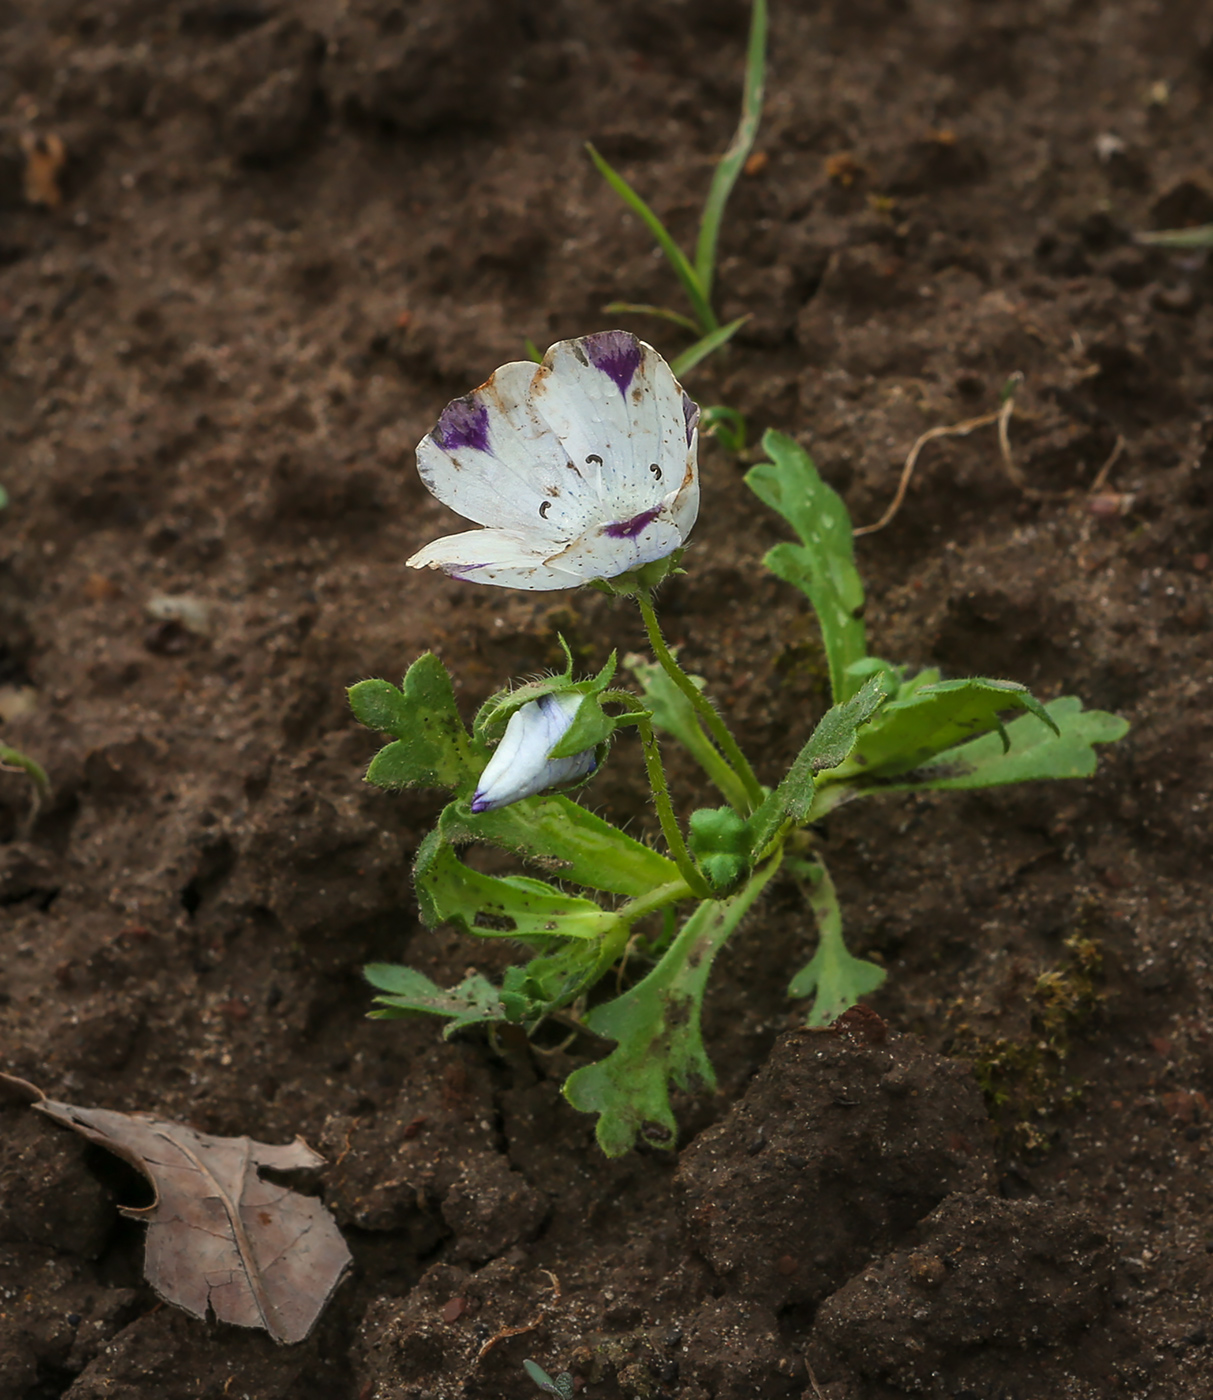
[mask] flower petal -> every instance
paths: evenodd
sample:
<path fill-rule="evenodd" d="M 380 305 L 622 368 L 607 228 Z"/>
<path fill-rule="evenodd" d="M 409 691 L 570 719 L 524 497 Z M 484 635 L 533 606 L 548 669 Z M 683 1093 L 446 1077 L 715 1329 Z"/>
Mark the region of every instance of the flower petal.
<path fill-rule="evenodd" d="M 694 472 L 681 387 L 658 351 L 624 332 L 607 332 L 553 345 L 531 386 L 532 402 L 562 444 L 574 469 L 592 486 L 597 508 L 585 525 L 627 520 L 661 503 L 670 492 L 681 487 L 689 471 Z"/>
<path fill-rule="evenodd" d="M 658 352 L 625 331 L 612 331 L 554 344 L 539 368 L 528 362 L 506 364 L 472 394 L 451 403 L 417 450 L 419 470 L 430 492 L 463 515 L 492 528 L 446 537 L 421 550 L 407 562 L 414 567 L 441 567 L 451 575 L 473 581 L 532 590 L 554 590 L 614 576 L 668 555 L 686 540 L 698 514 L 697 411 Z"/>
<path fill-rule="evenodd" d="M 546 788 L 565 784 L 588 774 L 596 765 L 596 750 L 591 747 L 569 757 L 554 760 L 547 757 L 569 729 L 582 702 L 580 693 L 546 695 L 521 707 L 509 718 L 504 735 L 483 771 L 470 805 L 474 814 L 496 809 L 540 792 Z"/>
<path fill-rule="evenodd" d="M 440 568 L 450 576 L 467 581 L 534 591 L 579 587 L 587 579 L 562 567 L 548 566 L 547 556 L 561 551 L 561 546 L 543 542 L 523 541 L 518 536 L 500 530 L 477 529 L 442 538 L 432 542 L 407 560 L 407 566 L 415 568 Z"/>
<path fill-rule="evenodd" d="M 432 432 L 423 438 L 417 449 L 418 470 L 426 486 L 439 500 L 469 520 L 529 535 L 553 543 L 571 538 L 570 530 L 562 521 L 549 519 L 553 503 L 550 487 L 568 482 L 575 486 L 578 478 L 569 470 L 567 454 L 553 431 L 532 407 L 529 394 L 538 367 L 526 361 L 503 365 L 480 388 L 448 405 Z"/>

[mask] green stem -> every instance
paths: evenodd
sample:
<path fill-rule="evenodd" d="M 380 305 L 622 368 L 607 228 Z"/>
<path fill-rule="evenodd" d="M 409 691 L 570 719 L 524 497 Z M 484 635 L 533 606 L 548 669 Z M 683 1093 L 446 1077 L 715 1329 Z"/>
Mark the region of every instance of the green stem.
<path fill-rule="evenodd" d="M 669 724 L 663 725 L 658 720 L 658 726 L 664 728 L 683 744 L 718 788 L 729 804 L 739 811 L 747 807 L 748 795 L 741 779 L 720 753 L 701 726 L 695 713 L 691 712 L 685 718 L 676 732 Z M 601 702 L 613 701 L 626 704 L 631 714 L 638 713 L 635 697 L 628 692 L 611 690 L 600 695 Z"/>
<path fill-rule="evenodd" d="M 644 917 L 670 905 L 692 896 L 694 893 L 685 880 L 677 880 L 656 887 L 645 894 L 628 901 L 617 910 L 618 919 L 629 926 Z"/>
<path fill-rule="evenodd" d="M 711 703 L 694 684 L 673 657 L 662 635 L 650 594 L 647 590 L 638 590 L 635 595 L 655 658 L 669 677 L 696 710 L 744 785 L 748 799 L 747 815 L 763 802 L 764 793 L 748 761 L 721 717 Z"/>
<path fill-rule="evenodd" d="M 683 838 L 672 804 L 660 756 L 656 733 L 647 713 L 635 713 L 634 718 L 641 741 L 647 773 L 659 821 L 670 853 L 691 893 L 698 899 L 709 900 L 714 898 L 713 891 L 693 860 Z"/>

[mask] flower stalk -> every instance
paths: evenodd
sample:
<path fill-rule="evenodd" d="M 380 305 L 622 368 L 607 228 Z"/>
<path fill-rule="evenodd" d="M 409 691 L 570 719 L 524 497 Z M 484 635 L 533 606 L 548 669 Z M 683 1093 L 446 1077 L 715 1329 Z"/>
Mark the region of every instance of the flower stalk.
<path fill-rule="evenodd" d="M 650 591 L 637 589 L 635 596 L 655 658 L 673 683 L 689 701 L 719 746 L 731 769 L 745 790 L 747 807 L 743 815 L 750 815 L 764 800 L 764 792 L 751 766 L 724 721 L 709 700 L 694 684 L 673 656 L 662 634 Z"/>

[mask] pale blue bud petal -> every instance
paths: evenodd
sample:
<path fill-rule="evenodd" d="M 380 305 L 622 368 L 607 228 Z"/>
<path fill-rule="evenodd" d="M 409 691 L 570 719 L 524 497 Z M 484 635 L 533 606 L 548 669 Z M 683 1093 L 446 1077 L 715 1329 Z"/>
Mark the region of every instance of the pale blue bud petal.
<path fill-rule="evenodd" d="M 536 794 L 550 787 L 563 785 L 585 776 L 594 769 L 596 762 L 595 749 L 591 747 L 573 756 L 553 760 L 549 756 L 571 726 L 583 697 L 576 693 L 546 695 L 522 706 L 510 717 L 503 736 L 482 774 L 470 806 L 474 814 L 493 810 Z"/>

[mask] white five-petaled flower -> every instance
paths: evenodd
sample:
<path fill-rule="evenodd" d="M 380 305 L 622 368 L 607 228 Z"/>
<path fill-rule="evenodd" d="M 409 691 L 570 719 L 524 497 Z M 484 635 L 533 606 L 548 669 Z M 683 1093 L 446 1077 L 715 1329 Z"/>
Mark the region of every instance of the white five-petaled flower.
<path fill-rule="evenodd" d="M 697 427 L 699 411 L 658 352 L 626 331 L 608 331 L 553 344 L 541 364 L 518 362 L 504 365 L 473 393 L 451 402 L 416 451 L 422 482 L 442 502 L 485 528 L 444 537 L 426 546 L 407 561 L 410 567 L 438 567 L 458 579 L 530 590 L 569 588 L 614 577 L 665 557 L 684 544 L 698 513 Z"/>
<path fill-rule="evenodd" d="M 567 692 L 562 694 L 549 694 L 523 705 L 510 716 L 502 738 L 484 770 L 470 804 L 472 812 L 479 813 L 496 809 L 536 794 L 547 788 L 565 784 L 587 775 L 596 765 L 595 749 L 590 747 L 570 757 L 551 760 L 549 756 L 571 726 L 583 698 L 579 693 Z"/>

